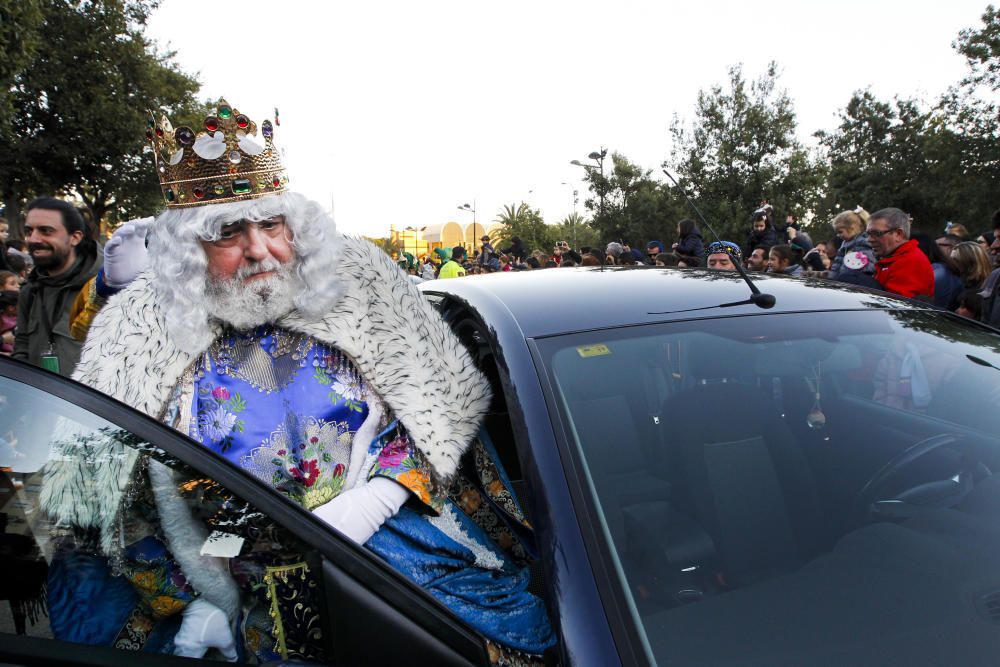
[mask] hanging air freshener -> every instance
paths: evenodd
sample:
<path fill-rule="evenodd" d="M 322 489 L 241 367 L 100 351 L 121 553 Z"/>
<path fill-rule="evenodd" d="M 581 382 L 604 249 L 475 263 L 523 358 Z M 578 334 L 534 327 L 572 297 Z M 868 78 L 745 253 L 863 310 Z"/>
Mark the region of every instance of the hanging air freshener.
<path fill-rule="evenodd" d="M 826 417 L 821 408 L 820 397 L 821 367 L 819 363 L 817 366 L 811 388 L 814 394 L 814 403 L 807 416 L 806 422 L 811 429 L 818 430 L 824 428 L 826 421 Z"/>

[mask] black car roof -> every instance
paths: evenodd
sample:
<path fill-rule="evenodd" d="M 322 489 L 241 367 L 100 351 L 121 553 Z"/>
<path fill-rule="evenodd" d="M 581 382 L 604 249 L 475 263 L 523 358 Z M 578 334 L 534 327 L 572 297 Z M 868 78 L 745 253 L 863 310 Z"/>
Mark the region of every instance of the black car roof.
<path fill-rule="evenodd" d="M 734 272 L 656 267 L 576 267 L 471 276 L 454 279 L 426 281 L 419 287 L 426 293 L 448 294 L 468 303 L 481 312 L 496 312 L 499 305 L 510 314 L 526 337 L 538 337 L 576 331 L 696 318 L 804 311 L 872 309 L 927 309 L 929 305 L 826 280 L 757 274 L 750 274 L 759 289 L 776 297 L 774 308 L 765 310 L 751 304 L 719 307 L 723 304 L 742 301 L 750 296 L 749 286 Z"/>

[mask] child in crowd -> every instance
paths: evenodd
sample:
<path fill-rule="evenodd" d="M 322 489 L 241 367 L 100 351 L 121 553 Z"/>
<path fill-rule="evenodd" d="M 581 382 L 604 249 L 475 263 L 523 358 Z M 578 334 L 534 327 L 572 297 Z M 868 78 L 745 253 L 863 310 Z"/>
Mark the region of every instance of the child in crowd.
<path fill-rule="evenodd" d="M 974 290 L 970 289 L 962 292 L 959 297 L 958 301 L 958 305 L 955 310 L 957 314 L 977 321 L 981 320 L 983 305 L 983 296 Z"/>
<path fill-rule="evenodd" d="M 19 276 L 13 272 L 9 271 L 0 271 L 0 291 L 12 291 L 19 292 L 21 285 L 21 281 Z"/>
<path fill-rule="evenodd" d="M 17 308 L 19 292 L 5 289 L 0 294 L 0 355 L 9 356 L 13 353 L 14 347 L 14 332 L 17 321 Z"/>

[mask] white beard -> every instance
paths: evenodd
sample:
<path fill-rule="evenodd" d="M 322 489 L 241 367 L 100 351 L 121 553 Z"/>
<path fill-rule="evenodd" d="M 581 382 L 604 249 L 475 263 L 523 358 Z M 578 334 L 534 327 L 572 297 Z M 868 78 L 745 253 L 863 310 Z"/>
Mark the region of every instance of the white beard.
<path fill-rule="evenodd" d="M 205 294 L 206 308 L 211 318 L 229 325 L 238 330 L 247 330 L 257 326 L 274 322 L 294 309 L 294 300 L 305 288 L 295 269 L 298 262 L 280 263 L 273 259 L 242 268 L 232 277 L 227 279 L 209 278 Z M 245 278 L 266 271 L 275 271 L 274 275 L 245 282 Z"/>

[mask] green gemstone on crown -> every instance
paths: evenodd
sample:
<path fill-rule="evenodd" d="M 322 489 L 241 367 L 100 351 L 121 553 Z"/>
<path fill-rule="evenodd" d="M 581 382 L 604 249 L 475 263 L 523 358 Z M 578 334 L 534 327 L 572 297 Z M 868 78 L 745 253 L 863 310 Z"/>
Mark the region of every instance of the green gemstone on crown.
<path fill-rule="evenodd" d="M 251 183 L 249 179 L 237 179 L 232 182 L 232 192 L 235 194 L 248 194 L 251 190 Z"/>
<path fill-rule="evenodd" d="M 165 195 L 168 202 L 173 202 L 175 199 L 175 194 L 173 190 L 169 188 L 166 191 Z"/>
<path fill-rule="evenodd" d="M 232 114 L 232 109 L 227 106 L 223 106 L 218 109 L 218 113 L 217 115 L 221 118 L 229 118 Z"/>

